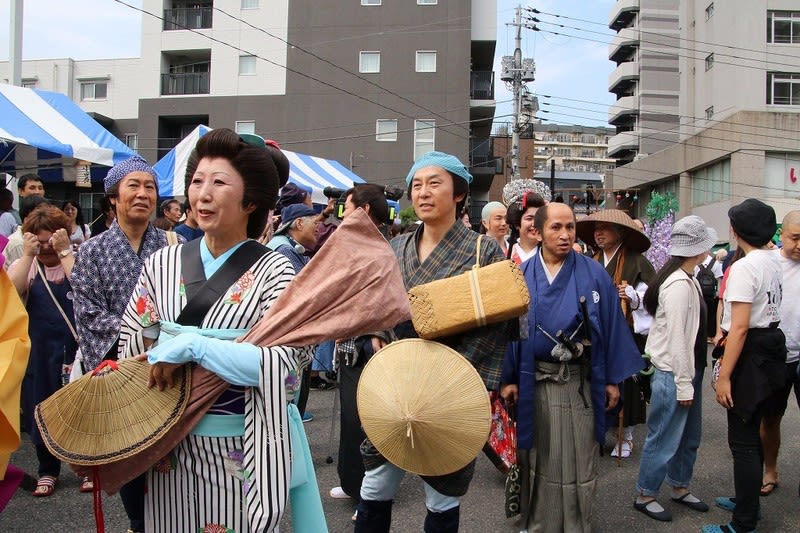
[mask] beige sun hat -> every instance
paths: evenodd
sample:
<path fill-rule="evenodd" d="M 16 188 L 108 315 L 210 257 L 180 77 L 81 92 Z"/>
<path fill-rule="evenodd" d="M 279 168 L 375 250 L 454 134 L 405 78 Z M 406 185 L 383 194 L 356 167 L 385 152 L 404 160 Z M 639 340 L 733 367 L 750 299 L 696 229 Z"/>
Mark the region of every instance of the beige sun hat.
<path fill-rule="evenodd" d="M 639 253 L 643 253 L 649 249 L 651 244 L 650 240 L 635 224 L 633 220 L 628 214 L 621 210 L 617 209 L 604 209 L 596 212 L 582 219 L 577 221 L 576 232 L 578 238 L 596 247 L 594 236 L 595 227 L 597 222 L 602 222 L 614 224 L 623 228 L 624 233 L 622 237 L 622 241 L 627 249 Z"/>
<path fill-rule="evenodd" d="M 152 445 L 177 422 L 187 403 L 191 386 L 191 373 L 188 365 L 183 365 L 174 374 L 176 385 L 163 391 L 148 387 L 150 366 L 146 361 L 127 360 L 105 362 L 94 371 L 63 387 L 36 407 L 34 417 L 45 445 L 58 459 L 74 465 L 90 466 L 101 465 L 129 457 Z"/>
<path fill-rule="evenodd" d="M 452 473 L 468 465 L 479 453 L 487 441 L 491 422 L 491 414 L 489 397 L 480 375 L 468 361 L 454 350 L 440 343 L 419 339 L 405 339 L 390 344 L 374 355 L 365 367 L 360 377 L 357 395 L 358 411 L 364 431 L 377 450 L 390 462 L 407 471 L 422 475 L 434 476 Z"/>

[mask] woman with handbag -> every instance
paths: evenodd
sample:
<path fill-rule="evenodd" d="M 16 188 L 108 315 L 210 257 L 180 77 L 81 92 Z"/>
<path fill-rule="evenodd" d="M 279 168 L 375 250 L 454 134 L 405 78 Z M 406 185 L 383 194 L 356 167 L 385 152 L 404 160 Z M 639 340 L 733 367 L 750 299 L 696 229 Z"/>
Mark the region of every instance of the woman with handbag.
<path fill-rule="evenodd" d="M 702 382 L 706 361 L 705 323 L 707 312 L 698 284 L 692 274 L 696 265 L 700 264 L 717 239 L 715 229 L 707 227 L 701 217 L 689 216 L 676 222 L 672 228 L 670 252 L 671 258 L 657 274 L 645 293 L 643 303 L 648 313 L 654 317 L 645 349 L 654 368 L 651 380 L 651 398 L 647 420 L 648 434 L 643 448 L 637 485 L 637 497 L 633 507 L 651 518 L 662 521 L 670 521 L 672 517 L 670 512 L 659 504 L 656 498 L 665 479 L 672 488 L 671 500 L 701 512 L 708 511 L 708 506 L 692 494 L 688 489 L 692 476 L 702 431 Z"/>
<path fill-rule="evenodd" d="M 773 208 L 756 199 L 748 199 L 728 210 L 732 232 L 745 256 L 730 267 L 723 303 L 724 307 L 721 329 L 727 333 L 723 355 L 720 361 L 715 386 L 717 402 L 727 410 L 728 430 L 728 444 L 733 456 L 735 497 L 720 497 L 715 500 L 718 506 L 733 513 L 731 523 L 706 525 L 701 529 L 705 533 L 740 533 L 756 530 L 760 509 L 759 494 L 762 483 L 763 452 L 760 434 L 763 404 L 774 392 L 785 386 L 786 372 L 786 339 L 779 327 L 782 296 L 782 270 L 777 254 L 769 250 L 768 246 L 777 228 L 776 216 Z"/>
<path fill-rule="evenodd" d="M 44 497 L 53 495 L 62 464 L 51 454 L 42 441 L 38 429 L 33 420 L 34 407 L 62 387 L 66 367 L 72 364 L 77 348 L 77 342 L 75 336 L 71 286 L 68 280 L 74 261 L 68 230 L 71 226 L 68 217 L 57 207 L 42 204 L 29 214 L 22 227 L 24 243 L 23 256 L 10 266 L 8 273 L 20 297 L 25 300 L 29 318 L 29 335 L 31 339 L 31 351 L 23 387 L 23 402 L 26 425 L 36 449 L 39 465 L 38 471 L 39 479 L 33 496 Z"/>

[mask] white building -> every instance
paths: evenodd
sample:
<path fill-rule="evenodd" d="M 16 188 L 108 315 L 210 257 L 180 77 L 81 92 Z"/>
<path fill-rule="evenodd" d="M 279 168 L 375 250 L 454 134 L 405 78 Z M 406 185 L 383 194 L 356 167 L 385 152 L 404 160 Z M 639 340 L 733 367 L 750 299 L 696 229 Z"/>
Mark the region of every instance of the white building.
<path fill-rule="evenodd" d="M 680 135 L 678 141 L 659 151 L 617 168 L 613 173 L 613 186 L 618 189 L 638 187 L 648 191 L 673 191 L 680 201 L 680 215 L 698 214 L 717 229 L 723 241 L 728 234 L 727 208 L 751 197 L 762 199 L 774 207 L 779 221 L 788 210 L 800 208 L 800 184 L 797 180 L 800 172 L 800 4 L 795 0 L 681 0 L 679 13 L 680 45 L 675 51 L 679 57 L 679 99 Z M 613 9 L 617 9 L 632 0 L 620 0 Z"/>

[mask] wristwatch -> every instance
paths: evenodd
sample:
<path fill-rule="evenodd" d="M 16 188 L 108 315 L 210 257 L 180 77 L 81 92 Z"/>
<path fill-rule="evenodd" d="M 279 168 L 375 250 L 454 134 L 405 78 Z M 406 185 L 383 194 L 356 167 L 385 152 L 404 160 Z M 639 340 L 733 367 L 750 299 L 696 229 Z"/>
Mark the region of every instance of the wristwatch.
<path fill-rule="evenodd" d="M 64 258 L 72 254 L 72 250 L 73 249 L 69 248 L 57 253 L 59 257 L 60 258 Z"/>

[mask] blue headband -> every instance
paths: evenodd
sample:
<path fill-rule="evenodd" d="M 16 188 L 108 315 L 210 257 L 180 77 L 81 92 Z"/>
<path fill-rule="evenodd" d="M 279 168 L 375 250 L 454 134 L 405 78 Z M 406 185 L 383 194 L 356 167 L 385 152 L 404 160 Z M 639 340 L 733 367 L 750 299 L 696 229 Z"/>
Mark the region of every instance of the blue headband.
<path fill-rule="evenodd" d="M 411 168 L 406 178 L 406 184 L 410 185 L 415 173 L 422 168 L 430 166 L 436 166 L 444 169 L 456 176 L 463 178 L 468 184 L 472 182 L 473 176 L 469 173 L 467 169 L 455 156 L 441 152 L 432 151 L 425 154 L 418 159 Z"/>
<path fill-rule="evenodd" d="M 134 156 L 117 164 L 111 168 L 104 179 L 104 188 L 105 192 L 121 181 L 126 176 L 134 172 L 143 172 L 151 174 L 157 182 L 157 176 L 154 170 L 144 159 L 139 156 Z"/>

